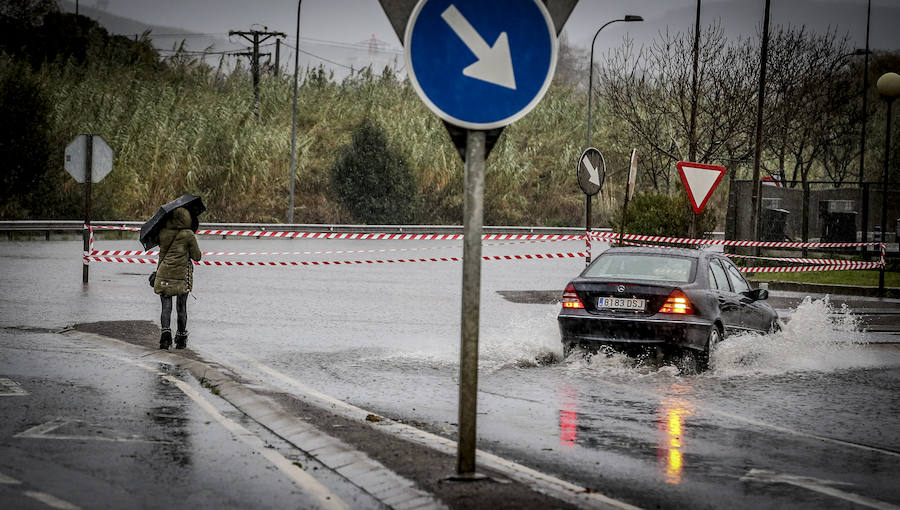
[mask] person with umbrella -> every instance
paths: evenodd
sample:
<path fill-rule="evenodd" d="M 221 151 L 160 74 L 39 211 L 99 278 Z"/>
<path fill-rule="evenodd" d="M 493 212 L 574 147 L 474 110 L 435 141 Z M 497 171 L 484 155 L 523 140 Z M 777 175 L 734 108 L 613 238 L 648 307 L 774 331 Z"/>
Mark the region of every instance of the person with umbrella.
<path fill-rule="evenodd" d="M 201 198 L 193 195 L 185 195 L 163 206 L 141 229 L 141 241 L 147 250 L 158 244 L 160 248 L 159 260 L 155 279 L 153 283 L 154 292 L 160 296 L 162 306 L 160 324 L 161 324 L 160 349 L 169 349 L 173 340 L 170 328 L 173 296 L 176 300 L 177 330 L 174 340 L 176 350 L 186 348 L 188 335 L 187 328 L 187 296 L 192 291 L 193 269 L 193 261 L 199 261 L 202 257 L 195 234 L 199 224 L 197 216 L 205 210 Z"/>

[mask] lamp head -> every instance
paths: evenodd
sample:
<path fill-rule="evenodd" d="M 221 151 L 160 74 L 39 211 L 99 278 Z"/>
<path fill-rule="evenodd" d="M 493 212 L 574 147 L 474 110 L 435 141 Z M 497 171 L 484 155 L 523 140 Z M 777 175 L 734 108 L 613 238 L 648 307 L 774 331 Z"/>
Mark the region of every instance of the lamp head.
<path fill-rule="evenodd" d="M 643 16 L 635 15 L 625 15 L 624 20 L 624 21 L 629 22 L 640 22 L 645 20 L 641 17 Z"/>
<path fill-rule="evenodd" d="M 900 95 L 900 76 L 896 73 L 890 72 L 882 75 L 878 80 L 876 86 L 879 93 L 886 100 L 891 101 Z"/>

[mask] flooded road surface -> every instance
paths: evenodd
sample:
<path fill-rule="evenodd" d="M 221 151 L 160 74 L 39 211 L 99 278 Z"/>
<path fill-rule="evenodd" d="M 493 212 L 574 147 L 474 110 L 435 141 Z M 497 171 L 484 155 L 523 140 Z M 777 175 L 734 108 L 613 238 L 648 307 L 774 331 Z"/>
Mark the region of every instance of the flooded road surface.
<path fill-rule="evenodd" d="M 559 304 L 515 303 L 497 292 L 560 289 L 584 267 L 581 258 L 533 261 L 484 261 L 483 270 L 478 417 L 479 448 L 638 506 L 674 508 L 847 507 L 900 508 L 900 353 L 890 326 L 897 324 L 897 301 L 859 300 L 853 304 L 879 313 L 862 317 L 830 300 L 773 295 L 773 304 L 790 320 L 779 334 L 730 337 L 712 354 L 712 371 L 699 375 L 681 375 L 677 363 L 575 352 L 563 360 L 556 321 Z M 230 366 L 252 380 L 289 391 L 317 390 L 358 406 L 455 438 L 457 416 L 461 264 L 450 262 L 302 267 L 197 267 L 194 299 L 189 299 L 190 346 L 208 358 Z M 145 281 L 153 266 L 128 264 L 92 264 L 90 286 L 81 287 L 80 241 L 0 243 L 0 326 L 54 327 L 79 322 L 158 319 L 159 302 Z M 355 260 L 461 256 L 461 245 L 446 241 L 412 242 L 277 240 L 224 240 L 201 238 L 201 250 L 247 252 L 401 250 L 376 253 L 319 253 L 286 256 L 252 255 L 214 258 L 218 260 Z M 508 244 L 487 243 L 484 255 L 582 251 L 580 242 Z M 98 249 L 137 249 L 137 241 L 98 241 Z M 869 320 L 888 326 L 886 332 L 861 332 Z"/>

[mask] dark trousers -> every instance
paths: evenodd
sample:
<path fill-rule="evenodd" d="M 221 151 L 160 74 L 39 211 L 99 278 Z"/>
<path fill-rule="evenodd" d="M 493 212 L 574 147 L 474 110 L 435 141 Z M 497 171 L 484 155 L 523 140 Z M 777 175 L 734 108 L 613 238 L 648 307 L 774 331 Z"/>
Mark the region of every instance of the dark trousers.
<path fill-rule="evenodd" d="M 181 294 L 176 296 L 177 326 L 177 333 L 186 333 L 187 315 L 187 302 L 188 294 Z M 172 296 L 160 296 L 162 308 L 160 321 L 161 325 L 161 329 L 165 330 L 170 329 L 172 306 Z"/>

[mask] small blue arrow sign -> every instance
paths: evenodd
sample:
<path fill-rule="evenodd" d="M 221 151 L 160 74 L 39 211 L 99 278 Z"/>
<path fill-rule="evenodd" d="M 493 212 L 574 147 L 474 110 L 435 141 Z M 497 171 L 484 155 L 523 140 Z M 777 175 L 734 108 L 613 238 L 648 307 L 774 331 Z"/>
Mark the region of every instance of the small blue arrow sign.
<path fill-rule="evenodd" d="M 405 35 L 405 55 L 411 81 L 418 94 L 428 107 L 444 120 L 467 129 L 491 129 L 504 126 L 524 116 L 540 101 L 550 84 L 556 67 L 557 43 L 554 25 L 541 0 L 420 0 L 410 16 Z"/>

